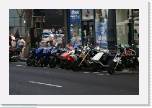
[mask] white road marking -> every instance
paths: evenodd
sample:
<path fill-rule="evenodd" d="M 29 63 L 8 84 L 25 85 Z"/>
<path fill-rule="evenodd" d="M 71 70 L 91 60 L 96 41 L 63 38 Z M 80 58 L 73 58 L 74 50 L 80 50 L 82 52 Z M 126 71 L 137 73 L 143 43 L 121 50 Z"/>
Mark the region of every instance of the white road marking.
<path fill-rule="evenodd" d="M 22 66 L 24 65 L 22 65 L 15 65 L 19 67 Z"/>
<path fill-rule="evenodd" d="M 40 82 L 33 81 L 29 81 L 29 83 L 37 84 L 49 86 L 62 87 L 64 86 L 62 86 L 53 84 L 49 84 Z"/>
<path fill-rule="evenodd" d="M 92 72 L 95 74 L 99 73 L 101 72 Z"/>
<path fill-rule="evenodd" d="M 104 74 L 96 74 L 99 75 L 106 75 Z"/>
<path fill-rule="evenodd" d="M 82 72 L 86 74 L 89 73 L 91 72 L 89 72 Z"/>

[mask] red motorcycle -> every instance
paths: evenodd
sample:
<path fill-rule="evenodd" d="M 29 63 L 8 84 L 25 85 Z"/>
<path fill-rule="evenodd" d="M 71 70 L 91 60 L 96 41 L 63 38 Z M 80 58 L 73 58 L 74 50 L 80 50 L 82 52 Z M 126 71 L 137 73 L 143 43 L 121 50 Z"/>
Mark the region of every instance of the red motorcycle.
<path fill-rule="evenodd" d="M 75 54 L 75 50 L 67 50 L 67 51 L 60 55 L 60 67 L 62 68 L 71 69 L 73 65 L 72 66 L 73 62 L 75 62 L 77 60 L 77 56 Z"/>

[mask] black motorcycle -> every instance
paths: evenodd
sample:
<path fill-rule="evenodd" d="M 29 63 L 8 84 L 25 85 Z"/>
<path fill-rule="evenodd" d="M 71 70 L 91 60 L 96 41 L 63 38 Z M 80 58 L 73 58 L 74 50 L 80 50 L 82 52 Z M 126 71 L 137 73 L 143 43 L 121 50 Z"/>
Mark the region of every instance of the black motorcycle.
<path fill-rule="evenodd" d="M 41 68 L 44 64 L 44 61 L 43 48 L 34 48 L 30 50 L 29 55 L 26 62 L 27 66 L 36 66 L 34 67 L 41 66 Z"/>
<path fill-rule="evenodd" d="M 9 49 L 9 61 L 12 62 L 17 62 L 19 59 L 20 49 L 11 47 Z"/>
<path fill-rule="evenodd" d="M 35 66 L 36 65 L 35 62 L 36 64 L 36 59 L 35 48 L 34 48 L 30 50 L 29 55 L 26 62 L 27 66 Z"/>
<path fill-rule="evenodd" d="M 92 65 L 91 58 L 97 53 L 95 49 L 94 51 L 94 48 L 90 45 L 89 44 L 85 46 L 78 50 L 77 50 L 75 54 L 77 55 L 77 60 L 73 62 L 73 64 L 72 68 L 74 71 L 78 71 L 82 69 L 84 70 L 88 69 L 86 70 L 92 70 Z"/>
<path fill-rule="evenodd" d="M 115 73 L 115 71 L 119 70 L 119 71 L 125 68 L 137 68 L 139 67 L 139 63 L 138 58 L 134 49 L 129 46 L 130 47 L 125 47 L 120 45 L 116 47 L 118 48 L 116 49 L 118 49 L 116 54 L 113 59 L 113 63 L 112 61 L 111 63 L 108 71 L 110 75 L 111 74 Z"/>

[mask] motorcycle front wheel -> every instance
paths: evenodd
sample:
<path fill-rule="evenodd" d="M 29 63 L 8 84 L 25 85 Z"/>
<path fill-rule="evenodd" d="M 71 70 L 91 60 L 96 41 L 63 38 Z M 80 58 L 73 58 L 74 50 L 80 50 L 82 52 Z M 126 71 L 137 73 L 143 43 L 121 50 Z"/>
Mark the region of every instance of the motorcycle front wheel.
<path fill-rule="evenodd" d="M 56 59 L 52 57 L 51 57 L 49 61 L 49 67 L 52 68 L 56 67 Z"/>
<path fill-rule="evenodd" d="M 109 66 L 108 73 L 112 75 L 113 74 L 115 73 L 116 66 L 117 62 L 112 62 Z"/>
<path fill-rule="evenodd" d="M 80 71 L 81 70 L 81 66 L 79 66 L 79 62 L 77 61 L 76 61 L 72 63 L 72 70 L 76 72 L 76 71 Z"/>
<path fill-rule="evenodd" d="M 32 60 L 28 58 L 26 62 L 27 66 L 32 66 Z"/>

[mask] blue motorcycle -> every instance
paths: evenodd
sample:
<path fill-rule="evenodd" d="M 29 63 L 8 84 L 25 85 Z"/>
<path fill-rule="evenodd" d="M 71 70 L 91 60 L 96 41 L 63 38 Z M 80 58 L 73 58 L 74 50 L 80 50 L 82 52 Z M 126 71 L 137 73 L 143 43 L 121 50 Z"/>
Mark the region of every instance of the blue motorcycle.
<path fill-rule="evenodd" d="M 42 54 L 43 48 L 35 48 L 31 49 L 31 50 L 29 54 L 29 56 L 26 62 L 27 65 L 30 66 L 37 66 L 42 65 L 42 61 L 41 57 L 42 59 Z"/>

